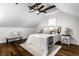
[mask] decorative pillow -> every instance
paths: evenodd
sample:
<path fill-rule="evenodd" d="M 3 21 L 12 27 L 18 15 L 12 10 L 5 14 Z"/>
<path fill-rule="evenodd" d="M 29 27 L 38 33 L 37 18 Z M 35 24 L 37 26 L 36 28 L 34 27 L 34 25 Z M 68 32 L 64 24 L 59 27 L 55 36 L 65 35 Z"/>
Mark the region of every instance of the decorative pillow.
<path fill-rule="evenodd" d="M 50 33 L 48 28 L 44 28 L 43 31 L 44 34 L 49 34 Z"/>
<path fill-rule="evenodd" d="M 57 32 L 58 27 L 54 27 L 56 26 L 52 27 L 47 27 L 43 29 L 43 33 L 46 34 L 56 34 Z"/>

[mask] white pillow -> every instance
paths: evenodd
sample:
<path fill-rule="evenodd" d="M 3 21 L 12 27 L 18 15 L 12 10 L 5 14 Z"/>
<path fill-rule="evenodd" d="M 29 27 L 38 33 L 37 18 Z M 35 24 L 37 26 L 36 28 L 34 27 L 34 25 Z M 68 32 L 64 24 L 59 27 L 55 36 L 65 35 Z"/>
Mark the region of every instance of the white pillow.
<path fill-rule="evenodd" d="M 52 27 L 47 27 L 43 29 L 43 33 L 46 34 L 50 34 L 51 32 L 55 34 L 57 33 L 57 31 L 58 27 L 54 27 L 56 26 Z"/>
<path fill-rule="evenodd" d="M 43 31 L 44 34 L 49 34 L 50 33 L 48 28 L 44 28 Z"/>

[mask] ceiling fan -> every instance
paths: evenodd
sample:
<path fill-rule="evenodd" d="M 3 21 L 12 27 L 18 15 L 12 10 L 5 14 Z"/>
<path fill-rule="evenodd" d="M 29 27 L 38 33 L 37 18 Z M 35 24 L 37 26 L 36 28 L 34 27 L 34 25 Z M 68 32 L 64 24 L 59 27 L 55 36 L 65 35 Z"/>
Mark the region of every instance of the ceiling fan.
<path fill-rule="evenodd" d="M 33 10 L 31 9 L 36 10 L 34 8 L 39 6 L 39 5 L 43 3 L 37 3 L 31 6 L 28 6 L 30 11 L 31 10 Z"/>
<path fill-rule="evenodd" d="M 37 3 L 31 6 L 28 6 L 30 11 L 29 11 L 30 14 L 31 12 L 36 12 L 38 16 L 39 15 L 39 13 L 47 13 L 47 10 L 57 7 L 55 5 L 50 6 L 44 9 L 43 8 L 45 7 L 45 5 L 41 5 L 42 3 Z M 40 5 L 41 5 L 41 6 Z M 39 6 L 40 6 L 40 7 Z"/>

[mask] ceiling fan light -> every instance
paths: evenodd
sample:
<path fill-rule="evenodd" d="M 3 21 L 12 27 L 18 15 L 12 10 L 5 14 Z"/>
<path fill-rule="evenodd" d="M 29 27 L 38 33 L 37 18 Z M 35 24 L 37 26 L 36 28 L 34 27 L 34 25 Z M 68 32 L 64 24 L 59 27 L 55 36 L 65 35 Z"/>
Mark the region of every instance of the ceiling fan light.
<path fill-rule="evenodd" d="M 37 11 L 34 12 L 39 13 L 38 9 Z"/>

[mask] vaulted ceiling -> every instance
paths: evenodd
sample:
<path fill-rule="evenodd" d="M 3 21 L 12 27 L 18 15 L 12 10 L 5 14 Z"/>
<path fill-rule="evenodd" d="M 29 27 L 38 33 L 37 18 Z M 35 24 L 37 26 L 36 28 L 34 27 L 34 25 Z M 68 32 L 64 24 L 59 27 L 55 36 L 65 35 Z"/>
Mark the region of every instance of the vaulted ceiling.
<path fill-rule="evenodd" d="M 0 26 L 9 26 L 13 27 L 11 26 L 16 27 L 20 26 L 25 27 L 33 27 L 37 26 L 37 23 L 38 25 L 40 21 L 44 19 L 41 18 L 48 14 L 57 10 L 60 10 L 67 14 L 72 16 L 76 18 L 79 18 L 79 4 L 69 3 L 70 4 L 66 3 L 68 4 L 64 3 L 63 4 L 61 3 L 53 3 L 57 6 L 56 7 L 55 9 L 49 9 L 51 10 L 47 11 L 46 15 L 45 13 L 42 13 L 38 15 L 34 12 L 32 13 L 28 13 L 29 9 L 28 7 L 29 5 L 33 5 L 33 3 L 20 3 L 16 5 L 15 3 L 3 3 L 5 4 L 1 3 L 0 4 Z M 54 4 L 51 3 L 50 5 L 50 3 L 48 4 L 49 3 L 45 3 L 43 4 L 47 6 L 46 7 Z"/>
<path fill-rule="evenodd" d="M 71 16 L 79 19 L 79 3 L 55 3 L 55 4 L 58 9 Z"/>
<path fill-rule="evenodd" d="M 12 26 L 10 27 L 15 26 L 13 27 L 22 26 L 31 27 L 35 27 L 39 22 L 41 19 L 41 18 L 46 14 L 42 13 L 38 15 L 34 12 L 32 13 L 27 12 L 29 11 L 29 10 L 28 6 L 31 5 L 33 5 L 33 3 L 18 3 L 20 4 L 12 3 L 3 3 L 5 4 L 1 3 L 0 6 L 0 26 Z M 47 6 L 46 7 L 51 5 L 48 4 L 43 4 Z M 49 10 L 48 13 L 50 12 Z"/>

